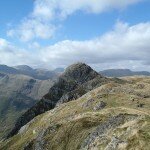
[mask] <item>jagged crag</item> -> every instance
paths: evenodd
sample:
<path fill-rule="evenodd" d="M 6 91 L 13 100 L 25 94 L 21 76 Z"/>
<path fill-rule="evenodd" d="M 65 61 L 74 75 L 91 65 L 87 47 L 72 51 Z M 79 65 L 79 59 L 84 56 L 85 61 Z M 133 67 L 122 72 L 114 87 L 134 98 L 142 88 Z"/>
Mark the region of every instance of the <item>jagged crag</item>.
<path fill-rule="evenodd" d="M 18 119 L 16 124 L 13 130 L 8 134 L 7 138 L 12 136 L 16 134 L 20 128 L 30 121 L 31 120 L 36 116 L 54 108 L 57 105 L 61 103 L 67 102 L 71 100 L 76 99 L 80 97 L 87 92 L 99 85 L 97 84 L 102 84 L 108 82 L 110 82 L 104 77 L 103 77 L 100 75 L 90 67 L 85 64 L 81 63 L 77 63 L 79 64 L 75 64 L 67 68 L 65 72 L 60 76 L 54 85 L 50 88 L 49 93 L 44 96 L 38 103 L 26 112 Z"/>
<path fill-rule="evenodd" d="M 136 77 L 119 79 L 117 78 L 107 78 L 99 74 L 86 64 L 82 63 L 77 63 L 67 68 L 65 72 L 61 75 L 50 89 L 48 93 L 35 105 L 23 114 L 17 121 L 14 128 L 8 135 L 6 139 L 0 143 L 0 149 L 14 149 L 33 150 L 31 149 L 40 150 L 74 150 L 78 149 L 82 150 L 105 149 L 103 150 L 135 149 L 139 150 L 143 147 L 143 150 L 149 150 L 150 146 L 150 134 L 149 136 L 150 128 L 150 118 L 149 114 L 150 100 L 150 96 L 149 92 L 150 88 L 150 81 L 149 77 Z"/>

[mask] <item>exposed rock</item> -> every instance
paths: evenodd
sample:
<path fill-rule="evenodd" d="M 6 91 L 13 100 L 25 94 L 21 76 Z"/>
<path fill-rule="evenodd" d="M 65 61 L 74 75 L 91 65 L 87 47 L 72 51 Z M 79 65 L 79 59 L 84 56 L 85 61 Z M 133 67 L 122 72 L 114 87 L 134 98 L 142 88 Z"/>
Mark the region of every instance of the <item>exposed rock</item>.
<path fill-rule="evenodd" d="M 136 105 L 138 106 L 136 107 L 143 108 L 145 104 L 139 103 L 141 104 Z"/>
<path fill-rule="evenodd" d="M 100 86 L 109 82 L 115 81 L 114 80 L 99 76 L 97 76 L 97 77 L 83 84 L 77 86 L 77 88 L 75 90 L 65 93 L 57 103 L 57 107 L 58 106 L 61 104 L 68 102 L 72 100 L 74 100 L 80 97 L 86 93 Z"/>
<path fill-rule="evenodd" d="M 42 131 L 40 131 L 38 135 L 34 141 L 34 144 L 32 144 L 32 149 L 37 150 L 44 150 L 45 148 L 44 147 L 46 144 L 45 138 L 44 140 L 45 135 L 55 133 L 53 132 L 57 132 L 56 131 L 61 125 L 60 124 L 56 124 L 56 125 L 51 126 L 45 129 L 42 129 Z M 28 145 L 31 145 L 32 141 L 31 143 Z"/>
<path fill-rule="evenodd" d="M 150 93 L 146 93 L 142 92 L 144 93 L 137 92 L 136 95 L 142 98 L 150 98 Z"/>
<path fill-rule="evenodd" d="M 100 110 L 106 107 L 107 104 L 104 102 L 102 101 L 97 104 L 96 105 L 94 108 L 94 110 Z"/>
<path fill-rule="evenodd" d="M 136 118 L 138 116 L 136 115 L 120 114 L 111 118 L 106 122 L 98 126 L 95 131 L 88 136 L 84 141 L 81 146 L 81 150 L 82 149 L 90 147 L 90 145 L 94 142 L 96 138 L 101 136 L 107 133 L 108 130 L 113 129 L 114 129 L 125 122 L 127 120 L 132 120 Z"/>
<path fill-rule="evenodd" d="M 18 132 L 20 134 L 22 134 L 26 132 L 30 126 L 35 120 L 36 119 L 32 119 L 30 122 L 23 126 L 22 126 Z"/>
<path fill-rule="evenodd" d="M 18 133 L 21 134 L 25 132 L 25 130 L 26 132 L 29 126 L 29 124 L 27 124 L 22 127 L 21 128 Z"/>
<path fill-rule="evenodd" d="M 74 79 L 77 83 L 81 84 L 93 79 L 97 76 L 99 76 L 97 75 L 102 76 L 100 75 L 95 71 L 89 66 L 83 63 L 77 63 L 75 64 L 74 64 L 68 67 L 63 75 L 63 76 L 69 78 L 67 79 L 71 78 L 69 79 Z"/>
<path fill-rule="evenodd" d="M 93 99 L 89 99 L 89 100 L 85 102 L 82 106 L 83 108 L 87 108 L 90 107 L 95 100 Z"/>
<path fill-rule="evenodd" d="M 138 84 L 137 87 L 138 89 L 142 89 L 146 86 L 143 84 Z"/>
<path fill-rule="evenodd" d="M 125 148 L 127 144 L 127 143 L 123 141 L 118 138 L 113 136 L 110 143 L 109 143 L 105 149 L 106 150 L 116 150 L 119 146 L 120 148 L 122 144 L 122 148 Z"/>
<path fill-rule="evenodd" d="M 26 144 L 23 148 L 23 150 L 32 150 L 33 149 L 34 141 L 30 141 L 30 142 Z"/>
<path fill-rule="evenodd" d="M 45 134 L 45 130 L 42 130 L 38 136 L 37 137 L 35 141 L 35 145 L 34 150 L 44 150 L 44 146 L 43 148 L 44 145 L 44 141 L 45 142 L 43 138 L 44 134 Z"/>

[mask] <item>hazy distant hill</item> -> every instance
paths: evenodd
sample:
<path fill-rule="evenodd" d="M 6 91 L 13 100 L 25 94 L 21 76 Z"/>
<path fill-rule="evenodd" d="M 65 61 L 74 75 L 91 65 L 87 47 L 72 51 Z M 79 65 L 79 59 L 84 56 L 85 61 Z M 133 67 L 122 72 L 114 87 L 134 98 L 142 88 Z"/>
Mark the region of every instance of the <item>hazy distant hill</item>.
<path fill-rule="evenodd" d="M 13 67 L 18 70 L 20 73 L 21 74 L 27 75 L 37 79 L 44 80 L 51 79 L 57 77 L 57 75 L 58 75 L 56 71 L 51 71 L 44 69 L 39 68 L 41 69 L 34 69 L 28 66 L 24 65 L 21 65 Z"/>
<path fill-rule="evenodd" d="M 64 72 L 64 68 L 57 68 L 53 70 L 55 71 L 53 72 L 57 72 L 62 73 Z"/>
<path fill-rule="evenodd" d="M 6 65 L 0 65 L 0 73 L 3 74 L 1 73 L 6 74 L 20 74 L 29 76 L 35 78 L 35 79 L 44 80 L 50 79 L 57 78 L 57 76 L 61 75 L 59 74 L 63 72 L 62 68 L 60 68 L 53 70 L 47 70 L 42 68 L 38 69 L 34 69 L 26 65 L 21 65 L 13 67 L 10 67 Z"/>
<path fill-rule="evenodd" d="M 144 71 L 137 71 L 137 72 L 129 70 L 130 69 L 107 69 L 109 70 L 100 71 L 100 75 L 101 74 L 105 76 L 112 77 L 121 77 L 128 76 L 141 75 L 150 76 L 150 72 Z"/>
<path fill-rule="evenodd" d="M 0 65 L 0 73 L 4 73 L 13 74 L 20 74 L 19 70 L 16 69 L 12 67 L 10 67 L 6 65 Z"/>
<path fill-rule="evenodd" d="M 6 134 L 13 125 L 16 119 L 25 111 L 29 108 L 33 106 L 38 100 L 42 98 L 42 96 L 46 94 L 49 90 L 49 89 L 53 84 L 53 80 L 49 79 L 50 80 L 39 80 L 32 77 L 21 74 L 20 74 L 12 68 L 11 67 L 3 66 L 0 70 L 6 73 L 0 73 L 0 138 L 5 132 Z"/>
<path fill-rule="evenodd" d="M 6 74 L 0 73 L 0 78 L 4 77 Z"/>

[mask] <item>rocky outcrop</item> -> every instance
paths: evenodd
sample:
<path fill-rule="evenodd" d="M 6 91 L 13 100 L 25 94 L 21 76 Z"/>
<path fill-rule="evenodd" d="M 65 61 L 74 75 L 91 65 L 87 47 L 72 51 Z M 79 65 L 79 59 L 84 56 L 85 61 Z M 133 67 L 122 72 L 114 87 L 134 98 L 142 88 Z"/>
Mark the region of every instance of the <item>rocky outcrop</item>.
<path fill-rule="evenodd" d="M 78 85 L 76 89 L 70 92 L 64 94 L 61 98 L 57 103 L 57 107 L 58 106 L 63 103 L 70 102 L 68 101 L 74 100 L 80 97 L 86 93 L 92 90 L 93 89 L 94 89 L 109 82 L 114 81 L 113 79 L 106 78 L 98 75 L 97 77 L 83 84 L 79 85 Z"/>
<path fill-rule="evenodd" d="M 123 114 L 119 114 L 119 115 L 112 117 L 102 124 L 97 127 L 95 131 L 90 134 L 84 141 L 81 146 L 81 149 L 92 149 L 93 146 L 94 148 L 94 141 L 95 141 L 98 136 L 99 138 L 104 136 L 110 129 L 114 129 L 120 125 L 124 123 L 126 122 L 124 121 L 128 121 L 136 119 L 139 116 L 137 115 L 133 115 Z"/>
<path fill-rule="evenodd" d="M 106 107 L 107 104 L 104 102 L 102 101 L 98 103 L 94 108 L 94 110 L 100 110 Z"/>

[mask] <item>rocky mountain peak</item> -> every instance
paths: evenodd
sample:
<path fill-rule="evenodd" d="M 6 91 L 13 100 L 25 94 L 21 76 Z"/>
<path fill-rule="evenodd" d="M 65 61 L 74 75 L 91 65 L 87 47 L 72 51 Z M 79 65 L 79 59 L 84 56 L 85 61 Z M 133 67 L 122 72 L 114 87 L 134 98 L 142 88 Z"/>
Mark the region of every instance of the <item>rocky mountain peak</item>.
<path fill-rule="evenodd" d="M 77 83 L 83 83 L 90 80 L 94 79 L 95 77 L 99 75 L 96 71 L 94 71 L 91 67 L 84 63 L 77 63 L 75 64 L 74 64 L 68 67 L 62 75 L 62 77 L 63 77 L 75 80 Z"/>
<path fill-rule="evenodd" d="M 20 70 L 32 71 L 33 70 L 30 66 L 24 65 L 17 65 L 19 66 L 15 66 L 14 68 Z"/>
<path fill-rule="evenodd" d="M 98 77 L 98 78 L 102 79 L 104 78 L 100 75 L 89 66 L 83 63 L 76 63 L 78 64 L 74 64 L 68 67 L 66 70 L 58 79 L 50 89 L 48 93 L 44 96 L 43 97 L 36 105 L 32 107 L 21 116 L 17 121 L 14 129 L 8 135 L 8 137 L 10 137 L 16 134 L 22 126 L 23 126 L 31 120 L 38 115 L 43 113 L 54 108 L 59 102 L 62 103 L 70 101 L 76 98 L 81 96 L 91 89 L 95 87 L 95 81 L 92 80 Z M 91 86 L 84 86 L 85 83 L 86 83 Z M 88 84 L 87 82 L 91 82 L 90 81 L 92 82 Z M 85 88 L 88 87 L 87 89 Z"/>

